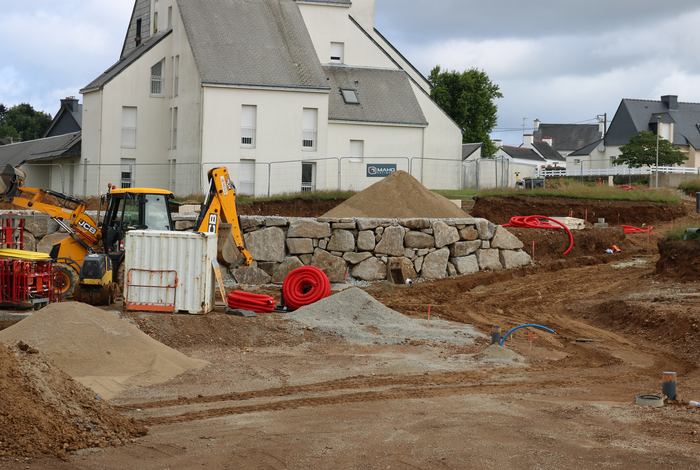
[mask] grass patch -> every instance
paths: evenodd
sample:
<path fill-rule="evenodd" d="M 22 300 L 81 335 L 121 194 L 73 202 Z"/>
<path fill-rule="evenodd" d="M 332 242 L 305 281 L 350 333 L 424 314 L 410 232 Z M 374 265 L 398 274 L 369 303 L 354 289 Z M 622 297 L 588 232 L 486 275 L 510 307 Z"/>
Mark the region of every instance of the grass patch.
<path fill-rule="evenodd" d="M 589 185 L 578 183 L 564 181 L 564 184 L 559 188 L 543 188 L 520 190 L 513 188 L 508 188 L 504 190 L 493 189 L 483 190 L 479 191 L 479 196 L 483 197 L 488 196 L 498 197 L 519 195 L 525 196 L 571 198 L 578 199 L 641 201 L 668 203 L 681 203 L 680 197 L 664 189 L 652 190 L 645 190 L 641 188 L 629 191 L 608 186 Z"/>
<path fill-rule="evenodd" d="M 665 238 L 676 240 L 696 240 L 700 241 L 700 231 L 693 233 L 686 232 L 688 228 L 697 228 L 690 225 L 686 225 L 677 227 L 670 231 L 665 234 Z"/>
<path fill-rule="evenodd" d="M 467 189 L 463 190 L 431 190 L 431 191 L 446 197 L 451 198 L 456 198 L 467 199 L 473 197 L 476 193 L 476 189 Z"/>
<path fill-rule="evenodd" d="M 686 194 L 693 195 L 698 192 L 700 192 L 700 179 L 695 180 L 683 182 L 678 185 L 678 188 L 685 192 Z"/>

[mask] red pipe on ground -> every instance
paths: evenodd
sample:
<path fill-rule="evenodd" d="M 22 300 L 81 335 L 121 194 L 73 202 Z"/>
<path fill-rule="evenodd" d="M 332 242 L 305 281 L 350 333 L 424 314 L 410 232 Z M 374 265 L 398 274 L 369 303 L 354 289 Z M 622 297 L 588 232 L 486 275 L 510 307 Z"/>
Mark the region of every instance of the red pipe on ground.
<path fill-rule="evenodd" d="M 240 291 L 234 291 L 227 295 L 227 304 L 229 308 L 236 309 L 250 310 L 259 313 L 273 311 L 276 303 L 273 297 Z"/>
<path fill-rule="evenodd" d="M 504 224 L 503 227 L 510 227 L 531 228 L 554 229 L 564 228 L 567 232 L 570 239 L 570 243 L 568 249 L 561 255 L 563 256 L 569 253 L 573 246 L 573 242 L 574 242 L 572 233 L 566 225 L 554 219 L 548 217 L 537 215 L 532 215 L 530 216 L 517 216 L 511 218 L 508 224 Z M 547 221 L 557 223 L 560 226 L 553 225 Z"/>
<path fill-rule="evenodd" d="M 324 272 L 319 268 L 312 266 L 302 266 L 289 273 L 285 278 L 283 284 L 283 296 L 285 304 L 294 309 L 311 304 L 330 295 L 330 281 Z"/>

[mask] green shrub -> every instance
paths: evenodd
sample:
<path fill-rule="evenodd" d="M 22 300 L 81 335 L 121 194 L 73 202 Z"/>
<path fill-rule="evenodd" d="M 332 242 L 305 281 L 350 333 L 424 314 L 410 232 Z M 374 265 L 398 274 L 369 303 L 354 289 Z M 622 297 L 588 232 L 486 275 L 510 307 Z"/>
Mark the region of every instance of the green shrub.
<path fill-rule="evenodd" d="M 665 234 L 665 238 L 676 240 L 700 240 L 700 231 L 693 233 L 686 232 L 688 228 L 697 228 L 689 225 L 685 225 L 680 227 L 675 228 Z"/>
<path fill-rule="evenodd" d="M 700 192 L 700 179 L 684 182 L 678 185 L 678 188 L 685 192 L 686 194 L 693 195 L 697 192 Z"/>

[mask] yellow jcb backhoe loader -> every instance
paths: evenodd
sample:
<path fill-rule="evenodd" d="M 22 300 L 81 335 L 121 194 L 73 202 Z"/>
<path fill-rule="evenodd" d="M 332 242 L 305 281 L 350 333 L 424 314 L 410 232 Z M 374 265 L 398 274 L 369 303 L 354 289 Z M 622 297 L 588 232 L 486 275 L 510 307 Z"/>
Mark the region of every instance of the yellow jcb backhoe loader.
<path fill-rule="evenodd" d="M 169 208 L 173 195 L 171 191 L 148 188 L 133 188 L 111 189 L 106 195 L 101 196 L 100 207 L 106 202 L 107 208 L 103 220 L 97 223 L 85 213 L 85 202 L 72 196 L 45 189 L 24 187 L 25 172 L 8 164 L 0 174 L 0 198 L 15 205 L 49 214 L 70 236 L 55 244 L 49 256 L 60 265 L 63 299 L 76 295 L 74 299 L 93 304 L 111 303 L 116 294 L 115 278 L 123 292 L 125 279 L 124 254 L 124 238 L 128 229 L 173 231 L 174 227 Z M 235 199 L 235 188 L 231 182 L 226 168 L 214 168 L 208 172 L 209 190 L 194 231 L 217 233 L 219 237 L 218 250 L 219 261 L 228 266 L 250 265 L 252 257 L 245 247 L 241 231 Z"/>

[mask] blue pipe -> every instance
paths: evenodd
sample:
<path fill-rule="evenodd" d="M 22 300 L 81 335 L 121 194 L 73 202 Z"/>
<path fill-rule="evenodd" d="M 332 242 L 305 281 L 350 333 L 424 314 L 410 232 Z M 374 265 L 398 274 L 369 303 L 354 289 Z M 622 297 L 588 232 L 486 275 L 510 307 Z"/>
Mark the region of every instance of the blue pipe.
<path fill-rule="evenodd" d="M 554 334 L 556 334 L 556 332 L 546 327 L 540 325 L 534 324 L 523 324 L 512 329 L 506 333 L 499 344 L 499 346 L 502 346 L 506 338 L 513 332 L 521 328 L 528 327 L 534 327 L 542 329 Z"/>

